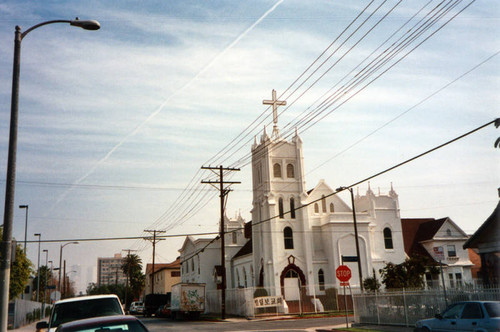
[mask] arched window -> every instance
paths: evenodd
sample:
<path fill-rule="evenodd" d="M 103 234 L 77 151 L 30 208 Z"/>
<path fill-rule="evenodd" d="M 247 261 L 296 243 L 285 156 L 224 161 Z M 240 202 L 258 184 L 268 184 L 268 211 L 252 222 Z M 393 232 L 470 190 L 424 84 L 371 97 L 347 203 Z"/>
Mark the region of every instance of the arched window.
<path fill-rule="evenodd" d="M 324 195 L 322 195 L 321 203 L 322 205 L 322 212 L 325 213 L 327 212 L 326 205 L 326 200 Z"/>
<path fill-rule="evenodd" d="M 235 244 L 237 243 L 237 232 L 233 232 L 232 235 L 232 243 Z"/>
<path fill-rule="evenodd" d="M 390 228 L 387 227 L 383 229 L 384 239 L 385 249 L 393 249 L 392 233 L 390 229 Z"/>
<path fill-rule="evenodd" d="M 447 229 L 446 232 L 447 236 L 451 236 L 452 234 L 452 233 L 450 229 Z"/>
<path fill-rule="evenodd" d="M 330 203 L 330 213 L 334 213 L 335 212 L 334 205 L 333 203 Z"/>
<path fill-rule="evenodd" d="M 275 163 L 273 167 L 274 178 L 275 177 L 280 178 L 282 177 L 281 172 L 281 165 L 279 163 Z"/>
<path fill-rule="evenodd" d="M 292 164 L 288 164 L 287 167 L 287 178 L 292 178 L 296 177 L 294 175 L 294 166 Z"/>
<path fill-rule="evenodd" d="M 294 248 L 293 241 L 293 232 L 291 228 L 289 227 L 285 227 L 283 232 L 284 236 L 284 243 L 285 249 L 292 249 Z"/>
<path fill-rule="evenodd" d="M 246 288 L 248 287 L 247 280 L 247 276 L 245 267 L 243 267 L 242 274 L 243 272 L 244 287 Z"/>
<path fill-rule="evenodd" d="M 236 269 L 237 283 L 237 287 L 241 286 L 240 285 L 240 277 L 238 269 Z"/>
<path fill-rule="evenodd" d="M 325 290 L 325 286 L 324 273 L 322 269 L 321 268 L 318 272 L 318 278 L 319 290 L 321 291 Z"/>
<path fill-rule="evenodd" d="M 284 212 L 283 199 L 281 198 L 279 198 L 279 218 L 282 219 L 284 218 Z"/>
<path fill-rule="evenodd" d="M 319 213 L 319 207 L 317 203 L 315 203 L 314 206 L 314 213 Z"/>
<path fill-rule="evenodd" d="M 291 218 L 294 219 L 295 219 L 295 208 L 294 199 L 292 196 L 290 199 L 290 210 Z"/>

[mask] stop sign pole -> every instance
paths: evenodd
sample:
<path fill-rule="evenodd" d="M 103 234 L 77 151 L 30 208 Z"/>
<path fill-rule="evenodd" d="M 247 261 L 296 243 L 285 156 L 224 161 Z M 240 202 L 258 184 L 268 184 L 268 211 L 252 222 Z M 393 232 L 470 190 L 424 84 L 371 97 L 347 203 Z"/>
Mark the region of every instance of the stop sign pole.
<path fill-rule="evenodd" d="M 351 277 L 351 271 L 348 266 L 344 265 L 340 265 L 336 270 L 336 276 L 338 280 L 339 278 L 340 284 L 340 285 L 344 287 L 344 298 L 345 310 L 346 328 L 349 328 L 348 324 L 347 309 L 346 290 L 344 286 L 349 285 L 349 281 Z"/>

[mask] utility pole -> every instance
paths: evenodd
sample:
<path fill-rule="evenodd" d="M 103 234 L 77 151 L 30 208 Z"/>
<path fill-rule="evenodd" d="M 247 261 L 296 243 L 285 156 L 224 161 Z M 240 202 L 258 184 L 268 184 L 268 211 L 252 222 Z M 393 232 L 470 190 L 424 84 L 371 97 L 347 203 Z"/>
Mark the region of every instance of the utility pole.
<path fill-rule="evenodd" d="M 360 284 L 360 289 L 362 293 L 363 291 L 363 281 L 361 263 L 360 256 L 359 241 L 358 237 L 357 222 L 356 215 L 354 198 L 353 189 L 352 187 L 340 187 L 335 190 L 338 192 L 345 190 L 349 190 L 350 191 L 351 199 L 352 211 L 353 219 L 355 242 L 358 269 L 358 273 Z"/>
<path fill-rule="evenodd" d="M 65 297 L 66 293 L 66 260 L 64 260 L 63 269 L 63 290 L 61 295 L 61 299 L 65 298 L 62 296 L 64 295 Z"/>
<path fill-rule="evenodd" d="M 129 285 L 130 266 L 130 262 L 127 261 L 127 273 L 125 295 L 125 300 L 124 298 L 125 304 L 125 308 L 127 308 L 128 291 Z M 126 251 L 127 253 L 127 258 L 129 258 L 131 250 L 132 251 L 136 251 L 138 250 L 126 249 L 122 249 L 122 251 Z"/>
<path fill-rule="evenodd" d="M 224 181 L 223 176 L 223 171 L 241 171 L 237 168 L 224 168 L 222 165 L 218 167 L 201 167 L 201 169 L 206 169 L 211 171 L 219 177 L 219 181 L 206 181 L 204 180 L 200 183 L 208 184 L 212 185 L 215 189 L 219 190 L 220 194 L 220 229 L 221 253 L 222 284 L 221 291 L 221 318 L 225 320 L 225 302 L 226 280 L 225 257 L 225 241 L 224 236 L 225 232 L 224 227 L 224 218 L 225 204 L 227 201 L 227 197 L 230 191 L 229 186 L 233 184 L 240 184 L 241 182 L 228 181 Z M 217 174 L 216 170 L 219 170 L 219 173 Z"/>
<path fill-rule="evenodd" d="M 154 294 L 154 283 L 155 263 L 155 247 L 156 243 L 165 239 L 156 239 L 156 234 L 159 233 L 165 233 L 165 231 L 155 230 L 144 230 L 144 232 L 152 233 L 153 234 L 153 238 L 144 238 L 147 240 L 152 242 L 153 251 L 152 264 L 151 284 L 151 294 Z"/>

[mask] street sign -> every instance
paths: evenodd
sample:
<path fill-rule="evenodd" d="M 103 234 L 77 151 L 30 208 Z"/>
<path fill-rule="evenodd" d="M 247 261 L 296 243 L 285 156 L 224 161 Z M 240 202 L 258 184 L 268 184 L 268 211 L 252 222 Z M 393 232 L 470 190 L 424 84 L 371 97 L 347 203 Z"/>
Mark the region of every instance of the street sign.
<path fill-rule="evenodd" d="M 437 246 L 439 247 L 433 247 L 433 251 L 435 259 L 437 259 L 439 261 L 444 260 L 444 250 L 442 246 Z"/>
<path fill-rule="evenodd" d="M 358 257 L 356 256 L 342 256 L 343 263 L 344 262 L 356 262 L 358 261 Z"/>
<path fill-rule="evenodd" d="M 350 280 L 351 276 L 351 271 L 348 267 L 344 265 L 340 265 L 336 270 L 336 276 L 339 281 L 343 282 L 347 282 Z"/>

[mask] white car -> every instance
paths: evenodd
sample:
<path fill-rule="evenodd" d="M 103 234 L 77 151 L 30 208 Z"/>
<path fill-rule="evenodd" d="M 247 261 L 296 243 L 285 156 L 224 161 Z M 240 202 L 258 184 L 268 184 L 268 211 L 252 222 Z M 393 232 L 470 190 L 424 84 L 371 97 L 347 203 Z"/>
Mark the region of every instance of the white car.
<path fill-rule="evenodd" d="M 144 312 L 144 306 L 143 302 L 137 301 L 136 302 L 132 302 L 132 303 L 129 310 L 130 314 L 143 314 Z"/>
<path fill-rule="evenodd" d="M 61 324 L 77 320 L 95 317 L 119 315 L 125 315 L 125 313 L 119 299 L 116 295 L 99 295 L 78 297 L 61 300 L 55 303 L 52 309 L 49 321 L 43 321 L 36 324 L 36 329 L 39 330 L 46 329 L 50 332 L 56 331 L 56 328 Z"/>

